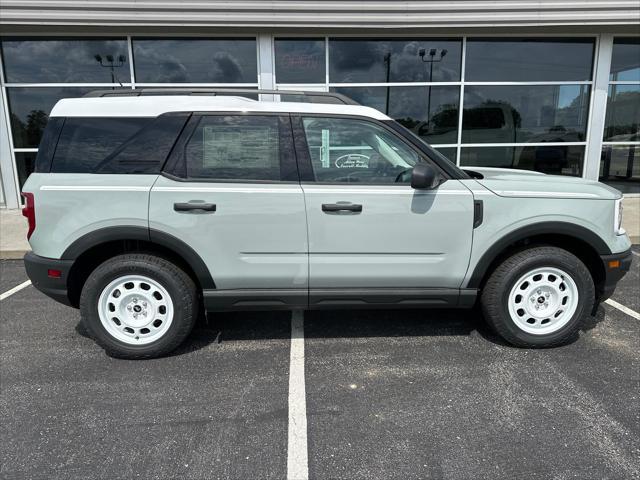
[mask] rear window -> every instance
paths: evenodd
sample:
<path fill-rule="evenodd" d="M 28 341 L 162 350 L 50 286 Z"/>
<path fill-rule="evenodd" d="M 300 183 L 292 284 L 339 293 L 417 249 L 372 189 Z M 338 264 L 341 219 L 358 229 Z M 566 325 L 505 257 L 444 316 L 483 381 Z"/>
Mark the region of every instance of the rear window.
<path fill-rule="evenodd" d="M 134 117 L 69 117 L 65 119 L 57 144 L 53 158 L 51 172 L 62 173 L 97 173 L 150 174 L 159 173 L 162 165 L 188 117 L 188 114 L 168 114 L 156 118 Z"/>

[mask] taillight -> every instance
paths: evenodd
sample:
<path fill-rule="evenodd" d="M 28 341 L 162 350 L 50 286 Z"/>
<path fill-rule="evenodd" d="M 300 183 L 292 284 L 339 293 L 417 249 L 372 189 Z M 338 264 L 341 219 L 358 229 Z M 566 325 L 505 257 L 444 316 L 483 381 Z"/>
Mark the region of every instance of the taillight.
<path fill-rule="evenodd" d="M 21 194 L 25 199 L 25 205 L 22 210 L 22 215 L 26 217 L 28 221 L 28 227 L 27 238 L 28 240 L 36 228 L 35 209 L 35 204 L 34 197 L 33 193 L 23 192 Z"/>

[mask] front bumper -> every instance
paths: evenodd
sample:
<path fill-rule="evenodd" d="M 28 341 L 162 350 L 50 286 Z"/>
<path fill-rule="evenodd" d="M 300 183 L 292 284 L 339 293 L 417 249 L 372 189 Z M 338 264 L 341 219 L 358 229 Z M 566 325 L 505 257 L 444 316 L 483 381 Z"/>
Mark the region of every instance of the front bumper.
<path fill-rule="evenodd" d="M 24 257 L 24 261 L 26 272 L 34 287 L 55 300 L 66 305 L 73 306 L 68 294 L 68 284 L 69 273 L 73 264 L 73 260 L 64 260 L 52 259 L 38 256 L 32 252 L 28 252 Z M 61 272 L 59 276 L 52 275 L 53 271 Z"/>
<path fill-rule="evenodd" d="M 606 300 L 608 298 L 613 294 L 617 284 L 629 270 L 632 262 L 632 257 L 633 257 L 631 249 L 629 249 L 623 252 L 609 255 L 602 255 L 601 259 L 604 265 L 605 278 L 600 291 L 600 301 Z"/>

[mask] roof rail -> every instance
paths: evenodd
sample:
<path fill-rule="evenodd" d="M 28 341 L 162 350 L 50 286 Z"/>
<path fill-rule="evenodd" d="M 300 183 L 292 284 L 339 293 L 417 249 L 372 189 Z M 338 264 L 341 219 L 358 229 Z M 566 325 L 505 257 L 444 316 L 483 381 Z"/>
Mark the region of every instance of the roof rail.
<path fill-rule="evenodd" d="M 312 103 L 360 105 L 347 96 L 333 92 L 302 91 L 288 90 L 270 90 L 248 89 L 218 88 L 199 88 L 177 87 L 175 88 L 139 88 L 133 89 L 125 88 L 121 88 L 106 90 L 95 90 L 87 93 L 83 97 L 107 97 L 165 95 L 206 95 L 219 96 L 256 94 L 279 95 L 282 97 L 289 97 L 289 101 L 296 101 Z"/>

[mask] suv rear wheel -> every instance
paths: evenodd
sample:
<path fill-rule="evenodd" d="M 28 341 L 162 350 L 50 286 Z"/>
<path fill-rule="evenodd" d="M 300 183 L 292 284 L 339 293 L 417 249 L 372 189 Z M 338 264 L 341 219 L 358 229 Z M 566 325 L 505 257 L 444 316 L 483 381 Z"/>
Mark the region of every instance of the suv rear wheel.
<path fill-rule="evenodd" d="M 162 258 L 147 254 L 123 254 L 105 261 L 90 274 L 81 292 L 80 305 L 82 322 L 91 336 L 112 356 L 132 359 L 157 357 L 168 353 L 181 344 L 193 328 L 197 314 L 197 302 L 196 287 L 192 279 L 174 264 Z"/>
<path fill-rule="evenodd" d="M 482 292 L 481 300 L 483 312 L 487 321 L 493 329 L 507 341 L 517 346 L 528 347 L 549 347 L 564 344 L 576 336 L 582 323 L 591 312 L 595 299 L 593 280 L 589 271 L 582 261 L 568 251 L 555 247 L 534 247 L 516 253 L 505 260 L 493 271 Z"/>

